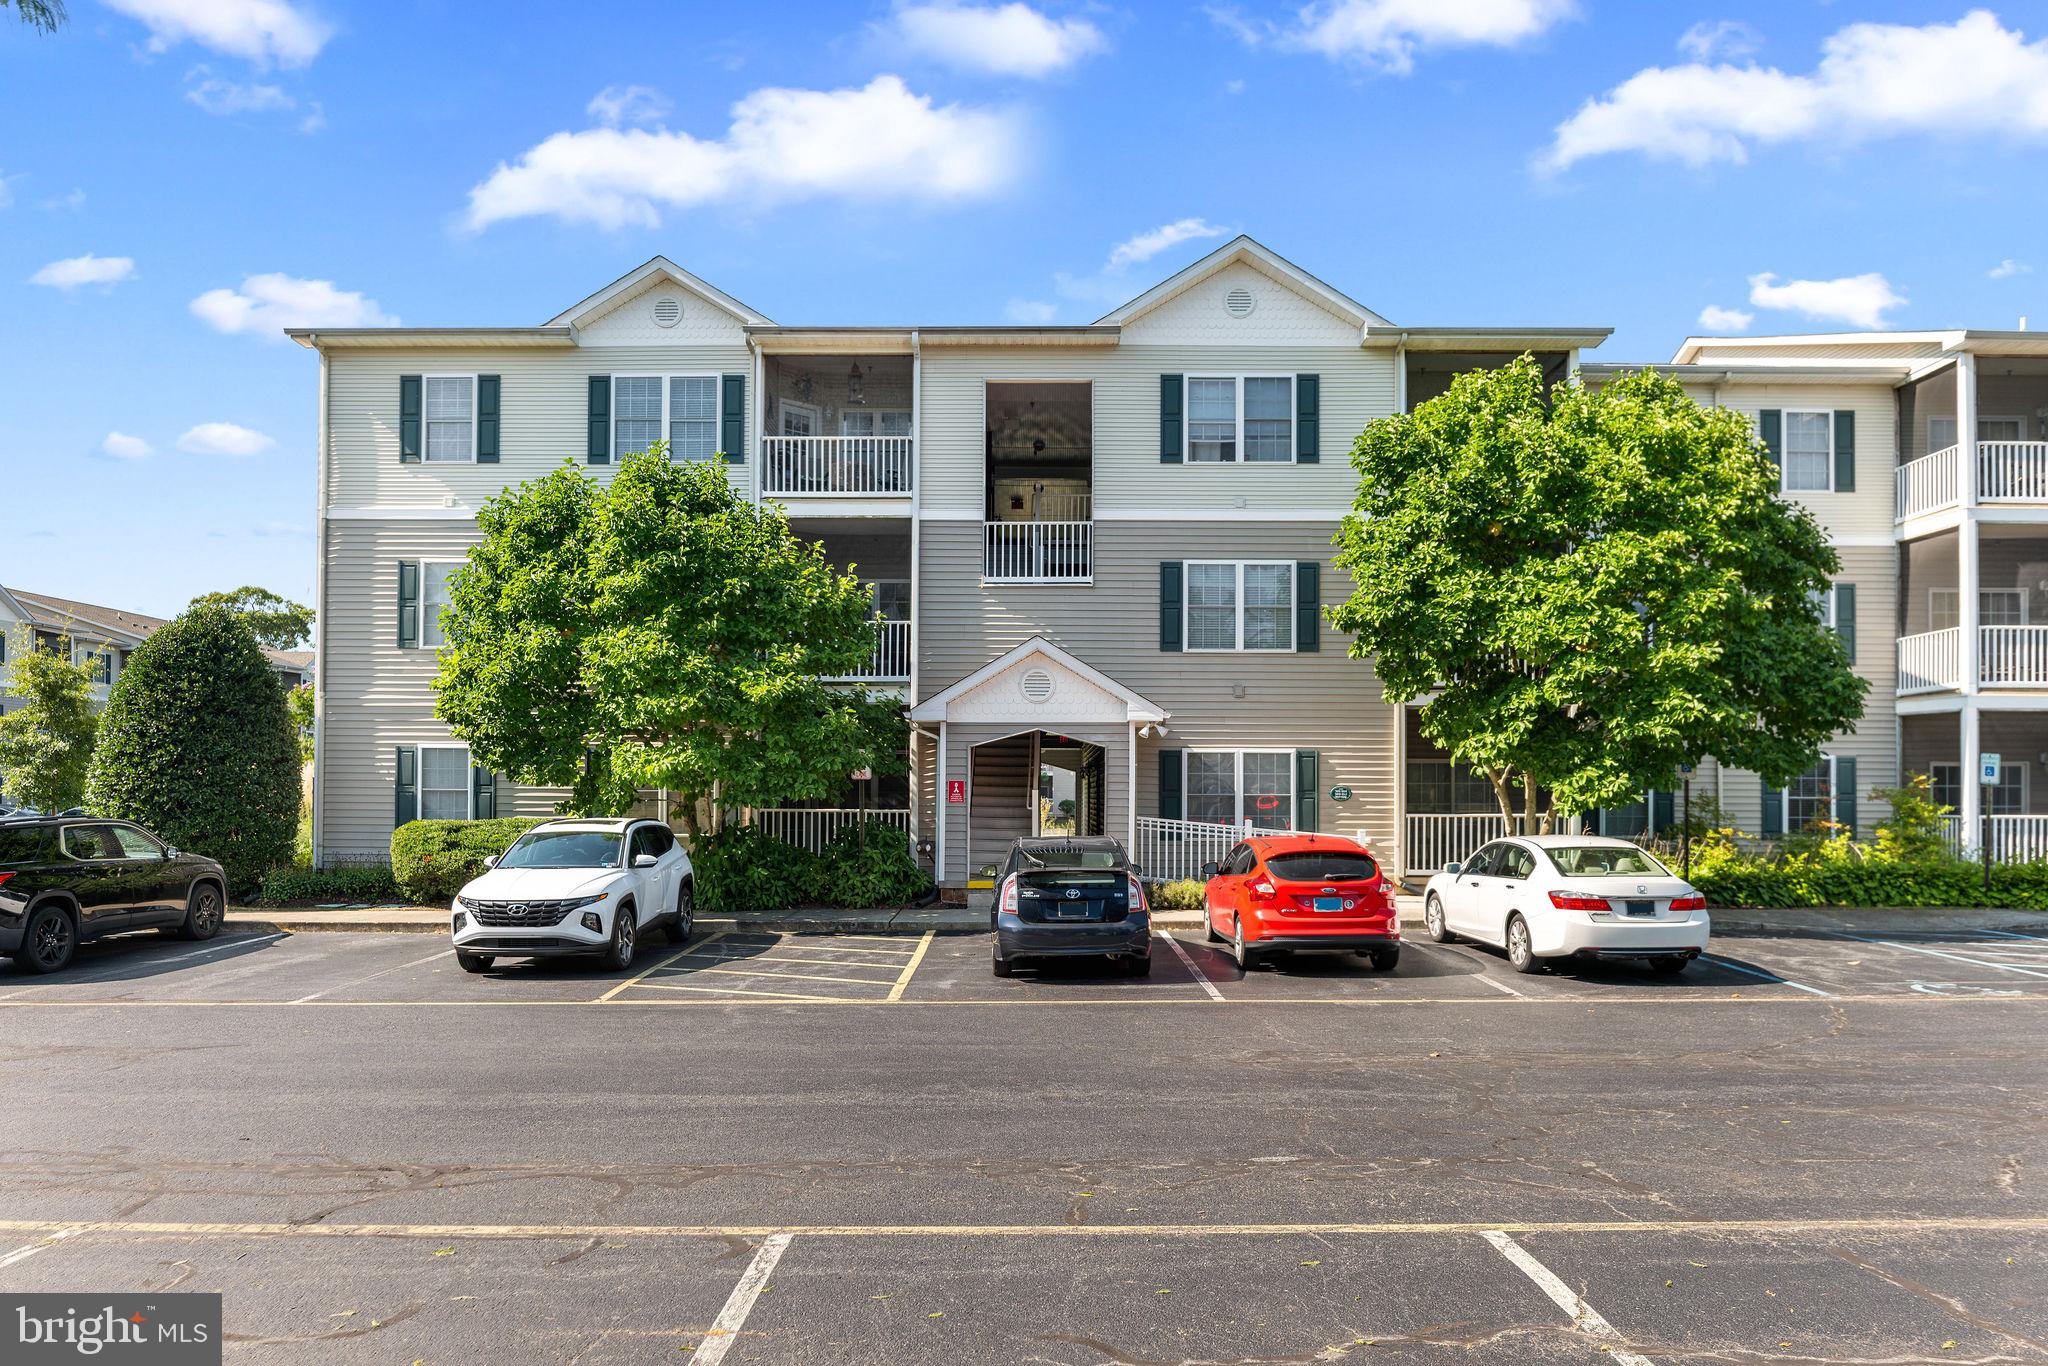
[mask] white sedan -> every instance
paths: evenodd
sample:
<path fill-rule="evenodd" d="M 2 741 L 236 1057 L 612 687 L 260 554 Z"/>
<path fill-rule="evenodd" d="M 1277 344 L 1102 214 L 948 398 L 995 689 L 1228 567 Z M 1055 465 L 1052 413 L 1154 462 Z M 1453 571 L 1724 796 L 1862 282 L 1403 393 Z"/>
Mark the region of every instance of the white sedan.
<path fill-rule="evenodd" d="M 1463 863 L 1452 863 L 1429 880 L 1425 892 L 1425 928 L 1436 943 L 1462 937 L 1505 948 L 1511 965 L 1521 973 L 1535 972 L 1544 958 L 1645 958 L 1653 972 L 1676 973 L 1707 947 L 1711 927 L 1704 897 L 1648 852 L 1624 840 L 1580 835 L 1542 835 L 1500 839 L 1484 846 Z"/>

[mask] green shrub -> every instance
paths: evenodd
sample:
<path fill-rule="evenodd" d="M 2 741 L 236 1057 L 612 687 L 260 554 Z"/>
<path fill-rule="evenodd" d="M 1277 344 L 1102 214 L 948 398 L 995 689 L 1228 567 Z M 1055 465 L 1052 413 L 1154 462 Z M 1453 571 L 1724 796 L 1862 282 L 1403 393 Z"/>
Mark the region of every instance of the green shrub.
<path fill-rule="evenodd" d="M 917 864 L 903 830 L 884 821 L 870 820 L 864 826 L 850 825 L 842 828 L 828 845 L 821 861 L 820 878 L 811 885 L 814 899 L 834 907 L 857 908 L 905 905 L 930 889 L 931 880 Z"/>
<path fill-rule="evenodd" d="M 1148 889 L 1148 898 L 1152 907 L 1158 910 L 1200 910 L 1206 906 L 1206 884 L 1200 880 L 1183 879 L 1158 884 Z"/>
<path fill-rule="evenodd" d="M 540 818 L 512 817 L 478 821 L 416 820 L 394 830 L 391 842 L 391 867 L 400 892 L 417 903 L 447 903 L 463 885 L 485 872 L 484 858 L 502 854 L 519 835 L 541 823 Z"/>
<path fill-rule="evenodd" d="M 291 860 L 301 794 L 301 760 L 283 691 L 248 626 L 225 607 L 194 607 L 152 635 L 132 653 L 109 698 L 87 782 L 86 805 L 95 814 L 136 821 L 177 847 L 215 859 L 225 867 L 233 891 L 252 890 L 266 871 Z"/>
<path fill-rule="evenodd" d="M 257 900 L 259 904 L 274 905 L 309 902 L 318 903 L 379 903 L 395 900 L 400 892 L 389 864 L 364 864 L 321 869 L 292 865 L 273 869 L 263 877 Z"/>
<path fill-rule="evenodd" d="M 715 833 L 698 837 L 691 849 L 696 905 L 709 912 L 775 911 L 810 902 L 822 887 L 824 861 L 809 851 L 776 838 L 753 826 L 729 825 Z"/>

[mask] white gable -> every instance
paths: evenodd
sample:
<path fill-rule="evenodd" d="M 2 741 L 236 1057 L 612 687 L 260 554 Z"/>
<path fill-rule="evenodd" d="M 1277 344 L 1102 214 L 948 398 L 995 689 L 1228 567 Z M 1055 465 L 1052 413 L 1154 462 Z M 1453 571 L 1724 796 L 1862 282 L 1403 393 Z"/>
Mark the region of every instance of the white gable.
<path fill-rule="evenodd" d="M 1362 338 L 1359 323 L 1341 317 L 1286 283 L 1242 259 L 1213 272 L 1123 326 L 1123 344 L 1296 346 L 1309 345 L 1359 346 Z"/>
<path fill-rule="evenodd" d="M 580 344 L 588 346 L 695 346 L 718 345 L 745 346 L 744 320 L 664 275 L 654 275 L 638 288 L 624 293 L 600 313 L 577 327 Z"/>
<path fill-rule="evenodd" d="M 1027 727 L 1096 724 L 1118 725 L 1165 720 L 1167 714 L 1146 699 L 1044 639 L 1034 636 L 973 673 L 911 708 L 910 716 L 913 721 L 972 722 L 1014 724 Z"/>

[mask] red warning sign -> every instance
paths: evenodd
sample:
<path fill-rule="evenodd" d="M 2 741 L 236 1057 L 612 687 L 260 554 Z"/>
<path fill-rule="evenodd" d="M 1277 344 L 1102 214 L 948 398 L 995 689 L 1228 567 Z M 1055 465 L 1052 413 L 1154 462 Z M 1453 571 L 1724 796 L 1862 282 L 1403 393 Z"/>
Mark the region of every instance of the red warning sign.
<path fill-rule="evenodd" d="M 947 785 L 947 804 L 966 804 L 965 780 L 948 780 Z"/>

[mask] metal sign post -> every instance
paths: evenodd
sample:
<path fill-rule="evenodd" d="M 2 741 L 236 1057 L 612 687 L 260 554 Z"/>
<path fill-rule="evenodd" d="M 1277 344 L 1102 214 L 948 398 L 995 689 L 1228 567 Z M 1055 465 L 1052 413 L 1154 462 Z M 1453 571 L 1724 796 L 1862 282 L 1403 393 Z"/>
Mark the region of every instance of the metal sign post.
<path fill-rule="evenodd" d="M 1989 894 L 1991 883 L 1992 852 L 1988 836 L 1988 818 L 1992 792 L 2000 781 L 2001 755 L 1997 753 L 1980 753 L 1980 766 L 1979 779 L 1981 787 L 1978 834 L 1982 860 L 1983 889 Z"/>

